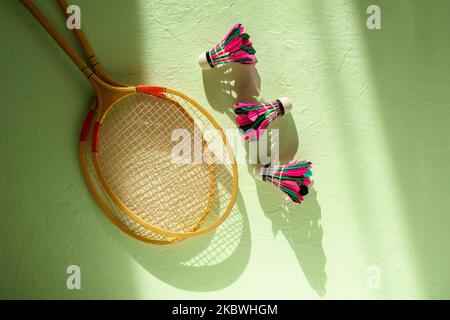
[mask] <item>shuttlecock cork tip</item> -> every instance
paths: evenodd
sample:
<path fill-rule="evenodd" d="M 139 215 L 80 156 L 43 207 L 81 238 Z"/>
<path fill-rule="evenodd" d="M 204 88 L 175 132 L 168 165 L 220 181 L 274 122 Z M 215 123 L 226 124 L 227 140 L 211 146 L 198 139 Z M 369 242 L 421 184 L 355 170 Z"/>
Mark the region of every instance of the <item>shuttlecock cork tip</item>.
<path fill-rule="evenodd" d="M 289 98 L 285 97 L 284 97 L 279 98 L 279 99 L 283 106 L 285 113 L 286 114 L 290 113 L 292 109 L 293 105 L 292 102 Z"/>
<path fill-rule="evenodd" d="M 209 62 L 208 63 L 207 54 L 208 54 L 207 52 L 199 55 L 198 59 L 198 63 L 200 67 L 204 70 L 210 69 L 212 68 Z"/>

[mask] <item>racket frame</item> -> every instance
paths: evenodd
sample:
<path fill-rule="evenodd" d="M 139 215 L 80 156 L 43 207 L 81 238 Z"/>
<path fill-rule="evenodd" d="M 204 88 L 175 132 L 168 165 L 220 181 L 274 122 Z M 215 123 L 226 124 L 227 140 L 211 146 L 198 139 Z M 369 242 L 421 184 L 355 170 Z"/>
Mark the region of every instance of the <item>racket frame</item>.
<path fill-rule="evenodd" d="M 199 236 L 211 231 L 218 227 L 229 215 L 236 201 L 238 188 L 238 178 L 236 161 L 226 136 L 221 128 L 214 118 L 197 102 L 191 98 L 180 92 L 172 89 L 156 86 L 130 86 L 120 87 L 109 84 L 96 75 L 91 69 L 79 56 L 47 19 L 37 7 L 33 4 L 32 0 L 20 0 L 30 12 L 43 27 L 72 60 L 91 83 L 95 89 L 97 97 L 97 103 L 96 122 L 94 126 L 92 141 L 92 150 L 93 162 L 98 176 L 103 186 L 110 197 L 123 212 L 136 222 L 150 230 L 168 237 L 181 238 L 187 238 Z M 205 116 L 219 133 L 228 152 L 231 158 L 231 162 L 233 178 L 233 188 L 231 192 L 231 197 L 227 207 L 216 221 L 203 229 L 189 232 L 177 232 L 164 229 L 151 224 L 144 220 L 134 213 L 126 206 L 122 202 L 111 189 L 106 181 L 102 171 L 99 165 L 99 158 L 98 151 L 101 126 L 108 112 L 120 101 L 128 96 L 137 93 L 142 93 L 164 98 L 167 93 L 177 96 L 187 101 Z"/>

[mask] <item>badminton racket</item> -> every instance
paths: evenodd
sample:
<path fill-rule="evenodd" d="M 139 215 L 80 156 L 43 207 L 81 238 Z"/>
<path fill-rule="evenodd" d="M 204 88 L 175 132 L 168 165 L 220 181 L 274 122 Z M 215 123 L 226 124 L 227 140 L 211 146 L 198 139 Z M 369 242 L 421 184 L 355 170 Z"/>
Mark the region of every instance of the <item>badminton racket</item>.
<path fill-rule="evenodd" d="M 99 180 L 109 196 L 120 209 L 134 221 L 149 230 L 170 237 L 194 237 L 213 230 L 228 216 L 236 200 L 237 188 L 237 169 L 235 160 L 224 132 L 213 118 L 196 102 L 182 93 L 172 89 L 155 86 L 120 87 L 108 84 L 95 74 L 68 44 L 30 0 L 22 0 L 22 2 L 78 67 L 95 88 L 98 106 L 92 137 L 92 147 L 93 161 Z M 173 162 L 172 154 L 174 142 L 171 136 L 175 130 L 183 130 L 188 133 L 189 139 L 194 143 L 196 131 L 208 135 L 208 131 L 215 131 L 221 139 L 212 141 L 201 140 L 201 154 L 212 153 L 216 155 L 219 143 L 225 158 L 219 164 L 202 161 L 186 164 Z"/>
<path fill-rule="evenodd" d="M 85 118 L 81 129 L 79 145 L 79 155 L 81 170 L 86 184 L 92 196 L 103 213 L 121 230 L 127 234 L 141 241 L 156 244 L 167 244 L 175 242 L 180 239 L 166 237 L 150 231 L 141 225 L 137 223 L 119 209 L 106 194 L 104 189 L 98 179 L 92 162 L 90 144 L 94 117 L 97 109 L 97 101 L 95 100 Z M 81 29 L 72 29 L 79 42 L 90 65 L 95 74 L 107 83 L 117 86 L 125 87 L 127 86 L 112 79 L 109 75 L 103 68 L 97 58 L 93 50 Z M 66 18 L 70 15 L 67 12 L 68 3 L 64 0 L 57 0 L 58 5 Z"/>

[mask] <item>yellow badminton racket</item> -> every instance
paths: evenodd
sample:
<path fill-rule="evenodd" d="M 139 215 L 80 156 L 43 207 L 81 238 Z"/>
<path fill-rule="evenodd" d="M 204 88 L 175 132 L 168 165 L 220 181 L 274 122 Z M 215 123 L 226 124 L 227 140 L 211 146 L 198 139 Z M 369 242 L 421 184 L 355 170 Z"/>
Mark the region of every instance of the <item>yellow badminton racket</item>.
<path fill-rule="evenodd" d="M 82 173 L 86 184 L 92 196 L 105 215 L 120 229 L 127 234 L 139 240 L 154 244 L 167 244 L 176 242 L 181 239 L 166 237 L 153 232 L 147 229 L 133 220 L 119 209 L 107 195 L 98 178 L 92 161 L 90 144 L 94 120 L 97 109 L 97 101 L 95 101 L 84 119 L 80 135 L 79 148 L 79 156 Z M 107 83 L 117 86 L 125 87 L 127 86 L 112 79 L 106 71 L 102 67 L 89 43 L 80 29 L 72 29 L 77 38 L 92 69 L 96 75 Z M 68 6 L 66 0 L 56 0 L 65 17 L 68 18 L 67 8 Z"/>
<path fill-rule="evenodd" d="M 154 86 L 121 87 L 108 84 L 95 74 L 68 44 L 30 0 L 22 0 L 23 3 L 90 81 L 96 90 L 98 109 L 92 137 L 93 162 L 100 181 L 109 196 L 120 209 L 134 221 L 149 230 L 168 237 L 180 238 L 197 236 L 213 230 L 228 216 L 236 200 L 237 188 L 237 168 L 233 154 L 223 131 L 214 119 L 197 102 L 181 93 L 172 89 Z M 176 129 L 188 134 L 188 143 L 195 144 L 198 131 L 203 135 L 211 137 L 210 132 L 216 132 L 220 139 L 206 140 L 202 138 L 200 143 L 201 155 L 222 153 L 221 161 L 217 163 L 197 160 L 188 164 L 173 161 L 173 134 Z"/>

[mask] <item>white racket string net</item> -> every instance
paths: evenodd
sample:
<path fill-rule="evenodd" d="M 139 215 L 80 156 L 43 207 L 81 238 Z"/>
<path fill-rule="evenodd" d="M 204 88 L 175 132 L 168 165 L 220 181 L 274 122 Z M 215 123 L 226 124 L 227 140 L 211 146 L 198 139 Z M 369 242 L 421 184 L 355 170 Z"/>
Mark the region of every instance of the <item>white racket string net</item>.
<path fill-rule="evenodd" d="M 210 226 L 225 213 L 232 200 L 233 183 L 232 157 L 222 139 L 205 139 L 217 130 L 202 112 L 183 98 L 170 94 L 164 99 L 144 94 L 135 94 L 126 97 L 118 102 L 108 113 L 102 125 L 98 151 L 99 168 L 112 193 L 135 215 L 150 225 L 172 232 L 188 233 Z M 173 150 L 181 141 L 172 137 L 176 129 L 183 134 L 183 144 L 188 147 L 189 153 L 183 161 L 175 157 Z M 204 160 L 206 154 L 220 159 L 212 163 Z M 130 227 L 139 232 L 140 228 L 131 223 Z"/>

